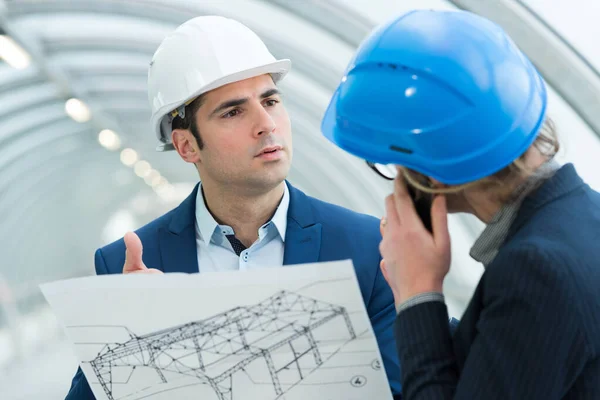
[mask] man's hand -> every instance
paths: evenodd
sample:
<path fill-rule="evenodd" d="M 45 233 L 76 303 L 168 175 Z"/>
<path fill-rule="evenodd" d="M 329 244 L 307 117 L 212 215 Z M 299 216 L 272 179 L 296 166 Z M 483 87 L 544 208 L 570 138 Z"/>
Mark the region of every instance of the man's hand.
<path fill-rule="evenodd" d="M 137 273 L 154 274 L 162 274 L 163 272 L 157 269 L 147 268 L 142 259 L 142 255 L 143 247 L 140 239 L 134 232 L 127 232 L 124 237 L 126 248 L 126 258 L 123 270 L 123 274 Z"/>

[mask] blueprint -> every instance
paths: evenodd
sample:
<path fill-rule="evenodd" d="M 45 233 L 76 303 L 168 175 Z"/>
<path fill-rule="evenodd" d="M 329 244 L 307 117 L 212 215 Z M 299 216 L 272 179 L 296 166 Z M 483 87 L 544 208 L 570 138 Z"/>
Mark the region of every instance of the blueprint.
<path fill-rule="evenodd" d="M 41 288 L 73 345 L 83 371 L 97 399 L 111 400 L 166 399 L 240 400 L 245 399 L 286 400 L 315 399 L 392 399 L 379 352 L 362 299 L 351 260 L 284 267 L 197 274 L 135 275 L 116 275 L 80 278 L 44 284 Z"/>

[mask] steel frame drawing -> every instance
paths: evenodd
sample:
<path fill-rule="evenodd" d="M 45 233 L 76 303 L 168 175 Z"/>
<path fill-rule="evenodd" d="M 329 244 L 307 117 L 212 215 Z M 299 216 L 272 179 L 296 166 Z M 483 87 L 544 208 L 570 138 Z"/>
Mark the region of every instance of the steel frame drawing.
<path fill-rule="evenodd" d="M 279 376 L 284 372 L 288 380 L 292 370 L 296 383 L 305 378 L 307 374 L 322 366 L 323 359 L 318 343 L 313 334 L 316 329 L 336 319 L 341 319 L 347 329 L 341 342 L 357 338 L 346 308 L 316 300 L 288 291 L 279 291 L 258 304 L 234 308 L 203 320 L 188 323 L 141 336 L 130 333 L 131 339 L 123 343 L 106 344 L 96 357 L 89 363 L 109 400 L 115 400 L 113 393 L 113 369 L 117 367 L 131 367 L 130 377 L 136 368 L 145 367 L 154 369 L 162 383 L 168 383 L 166 373 L 195 377 L 203 384 L 210 385 L 219 400 L 233 400 L 233 375 L 244 370 L 251 364 L 263 362 L 262 368 L 267 367 L 273 389 L 273 399 L 285 393 Z M 291 356 L 280 366 L 274 360 L 274 355 L 284 352 Z"/>

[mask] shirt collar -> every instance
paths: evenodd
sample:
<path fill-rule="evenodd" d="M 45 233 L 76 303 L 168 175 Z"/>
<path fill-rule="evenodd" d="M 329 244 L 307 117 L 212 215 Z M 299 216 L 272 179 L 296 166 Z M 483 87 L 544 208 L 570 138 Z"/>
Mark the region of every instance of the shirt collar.
<path fill-rule="evenodd" d="M 470 249 L 470 256 L 477 261 L 481 262 L 485 267 L 493 261 L 508 235 L 510 228 L 517 216 L 522 202 L 529 194 L 539 187 L 542 183 L 553 175 L 559 168 L 558 162 L 552 160 L 546 163 L 516 189 L 512 201 L 506 204 L 497 212 Z"/>
<path fill-rule="evenodd" d="M 284 194 L 280 203 L 274 215 L 271 220 L 277 229 L 280 237 L 283 242 L 285 242 L 285 238 L 287 226 L 287 217 L 289 206 L 290 199 L 289 190 L 287 184 L 284 184 Z"/>
<path fill-rule="evenodd" d="M 225 230 L 225 234 L 234 234 L 230 227 L 224 225 L 220 226 L 208 210 L 204 198 L 202 188 L 202 184 L 200 183 L 197 193 L 196 200 L 196 229 L 199 236 L 204 242 L 210 242 L 216 229 L 220 227 Z M 286 183 L 284 185 L 284 194 L 281 201 L 276 210 L 276 211 L 271 220 L 277 229 L 277 231 L 283 242 L 285 242 L 285 237 L 287 226 L 287 216 L 290 199 L 289 191 Z"/>

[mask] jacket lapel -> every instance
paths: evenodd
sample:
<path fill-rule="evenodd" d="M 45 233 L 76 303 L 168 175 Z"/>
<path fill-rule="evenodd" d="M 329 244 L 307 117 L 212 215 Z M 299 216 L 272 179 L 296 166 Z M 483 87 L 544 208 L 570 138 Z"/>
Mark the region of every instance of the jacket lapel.
<path fill-rule="evenodd" d="M 161 259 L 164 272 L 195 273 L 199 272 L 197 257 L 195 226 L 195 216 L 196 200 L 199 184 L 197 184 L 191 194 L 174 210 L 170 223 L 165 227 L 159 229 L 159 240 Z"/>
<path fill-rule="evenodd" d="M 513 236 L 531 217 L 538 209 L 551 202 L 567 194 L 584 186 L 585 184 L 577 172 L 572 163 L 567 163 L 560 168 L 556 173 L 534 192 L 525 198 L 520 206 L 517 217 L 510 228 L 508 237 Z"/>
<path fill-rule="evenodd" d="M 192 192 L 173 212 L 173 216 L 168 226 L 159 230 L 159 240 L 162 266 L 164 272 L 195 273 L 199 271 L 197 259 L 195 224 L 195 207 L 197 192 L 200 185 L 196 185 Z M 284 265 L 318 262 L 321 243 L 321 224 L 316 222 L 311 207 L 309 198 L 302 192 L 286 182 L 290 193 L 290 201 L 288 209 L 286 235 L 285 234 Z"/>
<path fill-rule="evenodd" d="M 287 183 L 290 195 L 290 201 L 288 209 L 286 234 L 285 238 L 284 259 L 283 264 L 288 265 L 317 262 L 319 259 L 319 254 L 321 246 L 321 224 L 316 222 L 311 207 L 309 198 L 302 192 Z"/>

